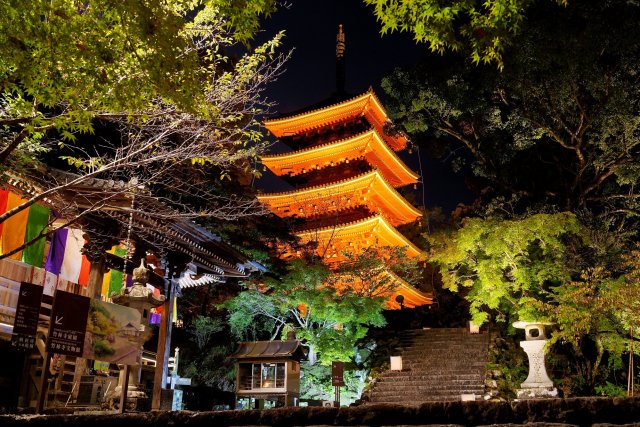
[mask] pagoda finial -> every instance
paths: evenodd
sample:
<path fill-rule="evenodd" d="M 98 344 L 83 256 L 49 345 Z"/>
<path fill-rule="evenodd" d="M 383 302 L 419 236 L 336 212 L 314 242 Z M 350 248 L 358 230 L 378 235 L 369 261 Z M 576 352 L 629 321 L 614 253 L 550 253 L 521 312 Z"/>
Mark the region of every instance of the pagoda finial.
<path fill-rule="evenodd" d="M 345 41 L 345 34 L 343 33 L 342 24 L 340 24 L 339 27 L 338 33 L 336 39 L 336 57 L 339 59 L 344 57 L 345 49 L 346 48 Z"/>
<path fill-rule="evenodd" d="M 345 39 L 345 35 L 343 31 L 342 24 L 339 25 L 338 33 L 336 39 L 336 89 L 337 93 L 345 93 L 345 52 L 346 48 Z"/>

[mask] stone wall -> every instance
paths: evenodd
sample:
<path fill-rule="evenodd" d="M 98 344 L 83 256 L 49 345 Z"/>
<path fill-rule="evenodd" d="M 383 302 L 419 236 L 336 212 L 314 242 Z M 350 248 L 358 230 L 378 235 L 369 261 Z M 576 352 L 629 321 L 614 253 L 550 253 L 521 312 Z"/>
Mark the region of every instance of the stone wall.
<path fill-rule="evenodd" d="M 569 399 L 527 400 L 516 402 L 442 402 L 426 403 L 419 407 L 406 407 L 394 405 L 374 405 L 345 408 L 287 408 L 261 411 L 179 412 L 160 412 L 117 415 L 65 415 L 29 416 L 5 415 L 0 417 L 0 426 L 13 427 L 23 426 L 34 427 L 123 427 L 131 425 L 138 427 L 159 427 L 178 426 L 199 427 L 252 425 L 277 426 L 358 426 L 424 425 L 443 424 L 473 426 L 478 425 L 543 423 L 538 425 L 558 424 L 587 426 L 606 423 L 617 424 L 640 423 L 640 398 L 575 398 Z"/>

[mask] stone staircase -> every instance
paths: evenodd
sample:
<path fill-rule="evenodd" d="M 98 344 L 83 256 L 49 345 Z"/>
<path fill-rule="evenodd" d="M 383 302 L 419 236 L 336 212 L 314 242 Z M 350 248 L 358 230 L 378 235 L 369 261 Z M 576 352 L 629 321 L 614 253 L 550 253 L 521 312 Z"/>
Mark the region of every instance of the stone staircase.
<path fill-rule="evenodd" d="M 461 395 L 475 395 L 475 399 L 480 399 L 484 393 L 484 385 L 489 337 L 488 333 L 470 334 L 468 329 L 456 328 L 439 328 L 437 329 L 409 330 L 400 333 L 400 346 L 396 355 L 402 356 L 403 367 L 402 371 L 387 371 L 378 377 L 376 383 L 363 395 L 363 401 L 370 404 L 383 403 L 410 405 L 418 405 L 430 401 L 461 401 Z"/>

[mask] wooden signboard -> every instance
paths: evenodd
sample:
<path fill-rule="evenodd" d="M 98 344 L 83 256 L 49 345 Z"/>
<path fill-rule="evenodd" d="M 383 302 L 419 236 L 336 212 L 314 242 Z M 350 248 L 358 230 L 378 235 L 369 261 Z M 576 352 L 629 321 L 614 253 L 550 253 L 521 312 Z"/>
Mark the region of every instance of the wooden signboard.
<path fill-rule="evenodd" d="M 40 309 L 43 291 L 43 287 L 38 285 L 22 282 L 20 287 L 11 342 L 14 347 L 27 350 L 35 348 L 35 338 L 37 330 Z"/>
<path fill-rule="evenodd" d="M 79 295 L 58 290 L 55 293 L 51 315 L 50 326 L 46 348 L 47 352 L 67 355 L 81 357 L 83 353 L 85 335 L 89 310 L 90 298 Z"/>
<path fill-rule="evenodd" d="M 344 362 L 334 361 L 332 363 L 332 386 L 345 386 L 344 379 Z"/>

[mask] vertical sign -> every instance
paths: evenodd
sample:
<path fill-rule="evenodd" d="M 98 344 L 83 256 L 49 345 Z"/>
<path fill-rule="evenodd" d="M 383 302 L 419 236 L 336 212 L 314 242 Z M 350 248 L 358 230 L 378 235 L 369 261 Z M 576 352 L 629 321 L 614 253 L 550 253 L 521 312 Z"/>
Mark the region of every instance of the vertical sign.
<path fill-rule="evenodd" d="M 46 350 L 48 352 L 81 357 L 83 352 L 85 335 L 89 310 L 90 298 L 79 295 L 58 290 L 55 292 L 51 316 L 49 333 Z"/>
<path fill-rule="evenodd" d="M 344 379 L 344 362 L 334 361 L 332 363 L 332 386 L 345 386 Z"/>
<path fill-rule="evenodd" d="M 14 347 L 28 350 L 34 348 L 35 344 L 35 340 L 43 291 L 43 287 L 38 285 L 22 282 L 20 287 L 11 342 Z"/>

